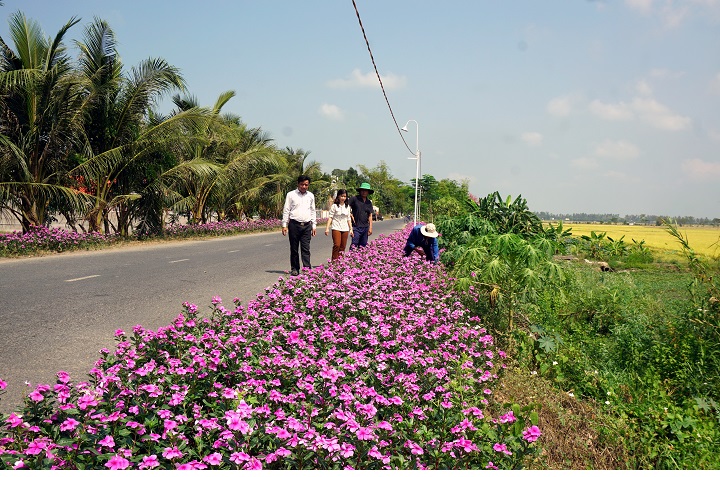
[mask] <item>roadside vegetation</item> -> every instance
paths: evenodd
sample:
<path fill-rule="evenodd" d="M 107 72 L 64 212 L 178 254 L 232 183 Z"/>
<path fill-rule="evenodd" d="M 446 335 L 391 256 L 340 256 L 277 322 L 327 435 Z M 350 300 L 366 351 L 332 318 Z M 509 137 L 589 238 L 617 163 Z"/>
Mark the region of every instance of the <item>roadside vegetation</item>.
<path fill-rule="evenodd" d="M 534 468 L 573 469 L 719 469 L 720 427 L 720 263 L 717 256 L 698 255 L 674 223 L 663 225 L 669 238 L 677 242 L 683 261 L 663 262 L 641 241 L 626 242 L 603 233 L 577 237 L 562 224 L 542 227 L 521 197 L 504 200 L 495 192 L 477 203 L 468 201 L 465 213 L 436 221 L 442 233 L 443 261 L 457 278 L 457 287 L 485 297 L 467 304 L 485 319 L 513 361 L 505 380 L 506 392 L 522 402 L 540 405 L 540 424 L 547 438 L 541 459 L 532 464 Z M 612 265 L 602 272 L 602 262 Z M 530 377 L 535 385 L 526 385 Z"/>

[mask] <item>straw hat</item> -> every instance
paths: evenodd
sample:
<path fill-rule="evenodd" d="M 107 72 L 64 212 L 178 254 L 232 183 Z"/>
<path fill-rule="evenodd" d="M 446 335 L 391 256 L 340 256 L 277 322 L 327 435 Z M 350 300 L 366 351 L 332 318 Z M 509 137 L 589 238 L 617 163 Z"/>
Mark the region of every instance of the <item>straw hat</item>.
<path fill-rule="evenodd" d="M 429 223 L 427 224 L 422 226 L 420 230 L 423 235 L 427 237 L 434 238 L 438 237 L 438 233 L 434 224 L 433 223 Z"/>

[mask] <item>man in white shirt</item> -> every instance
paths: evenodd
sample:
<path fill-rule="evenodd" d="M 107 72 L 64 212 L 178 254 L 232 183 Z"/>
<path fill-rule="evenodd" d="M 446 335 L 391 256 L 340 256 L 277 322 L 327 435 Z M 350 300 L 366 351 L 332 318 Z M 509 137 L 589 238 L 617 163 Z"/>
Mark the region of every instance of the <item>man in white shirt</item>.
<path fill-rule="evenodd" d="M 291 275 L 296 277 L 300 271 L 300 255 L 302 259 L 303 267 L 311 268 L 310 259 L 310 245 L 311 237 L 316 235 L 316 215 L 314 194 L 308 191 L 311 178 L 305 175 L 299 175 L 297 182 L 297 189 L 287 193 L 283 211 L 282 226 L 282 235 L 289 235 L 290 249 Z M 300 246 L 300 254 L 297 251 Z"/>

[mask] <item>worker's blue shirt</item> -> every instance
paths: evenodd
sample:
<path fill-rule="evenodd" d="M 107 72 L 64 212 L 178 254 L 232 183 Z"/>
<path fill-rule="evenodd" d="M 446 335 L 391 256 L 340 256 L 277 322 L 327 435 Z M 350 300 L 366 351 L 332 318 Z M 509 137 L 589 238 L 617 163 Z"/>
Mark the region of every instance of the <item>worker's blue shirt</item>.
<path fill-rule="evenodd" d="M 439 250 L 437 238 L 432 238 L 424 236 L 421 231 L 421 227 L 425 224 L 417 224 L 412 230 L 409 235 L 404 250 L 405 256 L 410 255 L 416 247 L 422 247 L 425 253 L 426 260 L 437 262 L 439 258 Z"/>

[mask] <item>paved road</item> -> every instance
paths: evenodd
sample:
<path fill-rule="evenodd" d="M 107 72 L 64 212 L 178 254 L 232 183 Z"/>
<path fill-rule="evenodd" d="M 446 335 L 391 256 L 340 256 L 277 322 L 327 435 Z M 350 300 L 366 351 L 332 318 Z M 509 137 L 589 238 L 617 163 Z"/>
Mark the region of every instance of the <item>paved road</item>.
<path fill-rule="evenodd" d="M 36 258 L 0 260 L 0 378 L 9 383 L 5 394 L 0 397 L 0 412 L 8 412 L 18 406 L 29 389 L 24 383 L 54 383 L 57 370 L 69 371 L 74 381 L 83 381 L 103 348 L 113 349 L 115 329 L 131 330 L 136 324 L 152 329 L 168 325 L 181 310 L 183 301 L 195 303 L 202 309 L 210 306 L 212 297 L 219 294 L 228 308 L 237 296 L 245 305 L 289 270 L 288 238 L 276 232 L 205 240 L 174 242 L 166 244 L 138 245 L 99 251 L 62 254 Z M 316 266 L 326 263 L 330 256 L 332 242 L 319 227 L 318 234 L 311 242 L 312 263 Z M 403 220 L 397 219 L 375 223 L 372 239 L 381 234 L 389 234 L 403 227 Z"/>

